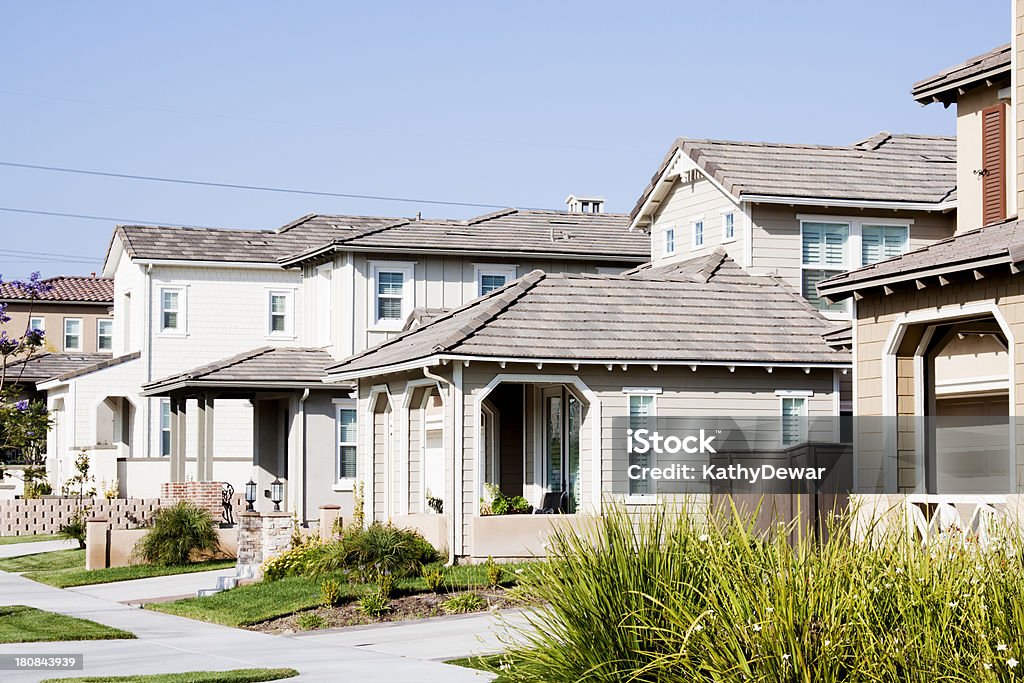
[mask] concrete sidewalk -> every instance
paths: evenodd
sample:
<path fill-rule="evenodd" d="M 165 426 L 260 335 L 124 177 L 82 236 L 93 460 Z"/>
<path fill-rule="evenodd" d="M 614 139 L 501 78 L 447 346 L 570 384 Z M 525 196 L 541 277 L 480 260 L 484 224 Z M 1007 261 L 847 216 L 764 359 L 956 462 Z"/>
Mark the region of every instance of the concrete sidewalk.
<path fill-rule="evenodd" d="M 395 622 L 294 634 L 286 637 L 296 640 L 347 646 L 380 653 L 411 657 L 428 661 L 443 661 L 470 656 L 499 653 L 507 648 L 501 643 L 511 638 L 517 628 L 527 624 L 522 610 L 503 610 L 503 611 Z"/>
<path fill-rule="evenodd" d="M 16 557 L 66 549 L 74 549 L 78 547 L 77 542 L 72 540 L 57 540 L 55 541 L 46 541 L 6 544 L 0 545 L 0 559 Z"/>
<path fill-rule="evenodd" d="M 396 680 L 413 680 L 419 683 L 453 683 L 490 681 L 493 677 L 482 672 L 306 638 L 286 638 L 214 625 L 132 607 L 76 592 L 54 588 L 0 571 L 0 605 L 19 604 L 91 620 L 134 633 L 139 640 L 12 644 L 0 646 L 1 654 L 85 654 L 85 671 L 60 674 L 53 672 L 3 672 L 3 683 L 28 683 L 59 675 L 91 676 L 224 670 L 237 668 L 292 667 L 300 671 L 301 676 L 294 680 L 327 682 L 348 681 L 392 683 Z"/>
<path fill-rule="evenodd" d="M 198 589 L 215 587 L 219 576 L 232 576 L 236 573 L 233 566 L 225 569 L 172 575 L 84 586 L 66 589 L 77 593 L 113 602 L 147 602 L 170 597 L 194 597 Z"/>

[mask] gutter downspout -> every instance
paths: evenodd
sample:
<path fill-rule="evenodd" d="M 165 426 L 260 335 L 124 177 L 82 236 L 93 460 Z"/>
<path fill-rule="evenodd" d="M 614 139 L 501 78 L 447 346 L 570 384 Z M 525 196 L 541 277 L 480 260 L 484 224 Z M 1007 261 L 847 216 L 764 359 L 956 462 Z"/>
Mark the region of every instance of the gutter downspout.
<path fill-rule="evenodd" d="M 145 270 L 145 299 L 146 321 L 144 342 L 146 346 L 146 384 L 152 381 L 152 297 L 152 277 L 151 272 L 154 265 L 148 264 Z M 145 406 L 146 420 L 146 430 L 145 455 L 149 455 L 153 445 L 152 397 L 147 397 Z M 131 317 L 129 312 L 128 318 L 130 323 Z M 131 353 L 130 349 L 126 350 Z"/>
<path fill-rule="evenodd" d="M 298 440 L 299 453 L 296 462 L 297 467 L 296 478 L 298 489 L 296 498 L 301 510 L 300 518 L 304 522 L 308 521 L 306 513 L 306 454 L 306 424 L 305 403 L 310 394 L 310 388 L 306 387 L 298 402 L 299 431 Z"/>
<path fill-rule="evenodd" d="M 448 534 L 448 559 L 445 566 L 454 566 L 456 557 L 455 548 L 456 534 L 455 513 L 456 507 L 454 503 L 458 484 L 456 474 L 461 469 L 458 465 L 457 459 L 459 439 L 455 437 L 459 429 L 452 429 L 455 433 L 451 439 L 452 487 L 452 494 L 451 527 Z M 427 378 L 451 387 L 453 395 L 457 392 L 461 396 L 461 386 L 457 388 L 453 382 L 439 375 L 433 374 L 428 367 L 423 367 L 423 374 Z M 458 417 L 458 410 L 455 414 L 456 422 L 461 423 Z M 457 402 L 453 400 L 446 405 L 451 405 Z"/>

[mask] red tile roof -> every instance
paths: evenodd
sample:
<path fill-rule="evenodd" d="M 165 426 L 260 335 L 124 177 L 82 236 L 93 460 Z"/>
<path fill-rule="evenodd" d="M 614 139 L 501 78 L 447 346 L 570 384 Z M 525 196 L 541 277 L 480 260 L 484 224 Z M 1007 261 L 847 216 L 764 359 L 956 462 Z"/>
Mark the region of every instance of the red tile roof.
<path fill-rule="evenodd" d="M 51 286 L 51 290 L 37 299 L 41 301 L 62 302 L 83 302 L 101 304 L 113 304 L 114 279 L 90 276 L 56 276 L 42 281 Z M 24 291 L 17 287 L 4 282 L 0 287 L 0 301 L 7 301 L 24 300 L 29 298 Z"/>

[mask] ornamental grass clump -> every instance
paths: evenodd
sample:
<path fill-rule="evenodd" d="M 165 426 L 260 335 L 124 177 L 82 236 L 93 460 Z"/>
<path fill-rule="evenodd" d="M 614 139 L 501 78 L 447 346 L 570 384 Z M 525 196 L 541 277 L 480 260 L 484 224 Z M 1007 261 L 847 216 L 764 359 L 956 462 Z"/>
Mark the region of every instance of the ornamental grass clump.
<path fill-rule="evenodd" d="M 998 533 L 984 546 L 964 534 L 946 534 L 924 545 L 897 523 L 892 531 L 874 530 L 870 542 L 854 541 L 847 521 L 832 518 L 821 541 L 790 525 L 758 533 L 752 518 L 733 510 L 713 518 L 657 509 L 638 519 L 613 508 L 588 531 L 562 530 L 549 537 L 549 560 L 523 578 L 524 586 L 540 603 L 509 649 L 515 665 L 501 675 L 516 682 L 635 681 L 867 682 L 872 681 L 1011 681 L 1024 677 L 1024 549 L 1018 534 Z"/>
<path fill-rule="evenodd" d="M 399 578 L 418 576 L 423 566 L 439 560 L 438 552 L 416 531 L 374 521 L 367 529 L 349 528 L 339 541 L 324 546 L 323 551 L 311 568 L 313 572 L 324 574 L 340 571 L 349 571 L 352 579 L 360 578 L 367 582 L 375 582 L 380 575 L 389 575 Z"/>
<path fill-rule="evenodd" d="M 220 551 L 219 537 L 217 531 L 218 525 L 208 510 L 187 501 L 181 501 L 172 506 L 158 509 L 153 515 L 152 524 L 147 534 L 140 539 L 135 547 L 135 553 L 147 563 L 164 566 L 181 565 L 188 564 L 196 553 L 215 553 Z"/>

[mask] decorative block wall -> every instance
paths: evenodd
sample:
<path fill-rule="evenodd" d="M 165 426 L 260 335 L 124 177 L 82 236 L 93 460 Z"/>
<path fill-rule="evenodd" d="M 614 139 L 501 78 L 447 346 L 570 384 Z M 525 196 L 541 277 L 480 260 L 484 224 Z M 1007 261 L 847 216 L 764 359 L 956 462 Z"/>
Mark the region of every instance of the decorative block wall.
<path fill-rule="evenodd" d="M 71 498 L 43 498 L 0 501 L 0 536 L 13 536 L 57 533 L 61 525 L 71 520 L 79 510 L 78 500 Z M 100 516 L 108 518 L 113 529 L 129 529 L 144 526 L 157 508 L 167 505 L 167 501 L 155 498 L 143 499 L 97 499 L 83 499 L 82 506 L 88 516 Z"/>

